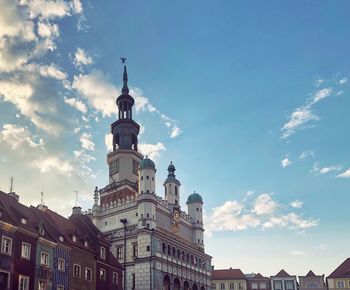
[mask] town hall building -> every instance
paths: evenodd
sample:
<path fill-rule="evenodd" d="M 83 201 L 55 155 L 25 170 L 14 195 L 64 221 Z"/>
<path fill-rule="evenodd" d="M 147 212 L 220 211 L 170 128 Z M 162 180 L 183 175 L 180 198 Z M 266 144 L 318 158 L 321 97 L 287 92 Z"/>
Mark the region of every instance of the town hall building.
<path fill-rule="evenodd" d="M 156 167 L 154 162 L 149 158 L 142 155 L 138 150 L 138 137 L 140 126 L 132 119 L 132 111 L 134 103 L 133 97 L 129 95 L 127 69 L 124 65 L 122 94 L 117 98 L 118 120 L 111 125 L 111 132 L 113 136 L 113 151 L 107 155 L 107 161 L 109 168 L 109 183 L 103 188 L 95 188 L 94 197 L 94 203 L 91 213 L 91 219 L 98 228 L 108 239 L 112 245 L 112 252 L 125 269 L 125 274 L 123 279 L 124 289 L 160 289 L 172 290 L 189 289 L 202 290 L 211 289 L 211 256 L 205 253 L 203 234 L 203 199 L 198 193 L 191 194 L 187 200 L 187 212 L 180 207 L 181 192 L 181 183 L 175 176 L 176 166 L 171 162 L 163 182 L 164 194 L 156 192 Z"/>

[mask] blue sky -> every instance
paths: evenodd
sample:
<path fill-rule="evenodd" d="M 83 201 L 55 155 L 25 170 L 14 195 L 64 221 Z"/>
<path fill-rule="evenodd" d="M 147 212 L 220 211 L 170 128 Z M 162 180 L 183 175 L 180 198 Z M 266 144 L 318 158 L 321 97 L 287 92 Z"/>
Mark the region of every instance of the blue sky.
<path fill-rule="evenodd" d="M 328 274 L 348 256 L 349 234 L 350 171 L 349 146 L 350 71 L 348 26 L 350 22 L 348 1 L 105 1 L 83 1 L 1 0 L 0 27 L 0 189 L 8 191 L 10 175 L 15 177 L 15 189 L 25 204 L 38 204 L 43 191 L 46 205 L 67 216 L 75 202 L 74 190 L 79 190 L 79 202 L 85 210 L 92 206 L 93 186 L 106 186 L 108 175 L 106 161 L 109 127 L 116 118 L 115 98 L 120 94 L 122 68 L 118 57 L 128 57 L 129 84 L 136 101 L 134 118 L 142 125 L 141 150 L 155 160 L 157 168 L 158 194 L 163 195 L 162 185 L 168 164 L 172 159 L 177 169 L 177 176 L 182 184 L 182 204 L 184 209 L 187 196 L 195 190 L 203 196 L 205 204 L 206 248 L 216 268 L 232 267 L 272 276 L 284 267 L 290 274 L 306 274 L 310 268 L 319 274 Z"/>

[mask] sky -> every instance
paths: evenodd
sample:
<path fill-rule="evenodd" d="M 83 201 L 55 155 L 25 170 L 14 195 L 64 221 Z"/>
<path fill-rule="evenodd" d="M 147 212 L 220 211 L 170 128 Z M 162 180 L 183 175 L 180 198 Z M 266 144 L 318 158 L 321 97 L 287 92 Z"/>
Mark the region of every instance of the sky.
<path fill-rule="evenodd" d="M 0 0 L 0 189 L 9 192 L 10 176 L 14 176 L 14 188 L 23 204 L 40 204 L 42 191 L 45 205 L 65 216 L 70 215 L 78 190 L 78 203 L 85 210 L 92 207 L 94 186 L 103 187 L 109 182 L 106 155 L 110 149 L 110 126 L 117 118 L 115 100 L 119 95 L 122 83 L 122 66 L 119 57 L 127 57 L 130 93 L 135 98 L 134 119 L 142 126 L 139 138 L 141 152 L 154 160 L 157 168 L 157 194 L 162 196 L 167 167 L 172 160 L 181 186 L 181 208 L 186 211 L 186 198 L 194 191 L 200 193 L 204 199 L 205 243 L 206 252 L 212 256 L 215 268 L 241 268 L 243 272 L 273 275 L 283 268 L 290 274 L 304 275 L 311 269 L 317 274 L 329 275 L 349 255 L 350 151 L 350 57 L 349 18 L 350 2 L 346 0 L 272 1 L 207 0 L 197 1 L 141 1 L 97 0 L 52 1 L 44 0 Z"/>

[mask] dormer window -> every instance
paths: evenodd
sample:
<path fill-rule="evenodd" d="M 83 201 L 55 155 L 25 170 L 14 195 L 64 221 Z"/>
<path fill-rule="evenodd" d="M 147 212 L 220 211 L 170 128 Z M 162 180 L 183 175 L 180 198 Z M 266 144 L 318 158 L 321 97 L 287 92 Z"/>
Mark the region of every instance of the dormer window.
<path fill-rule="evenodd" d="M 84 246 L 87 247 L 88 247 L 88 241 L 86 239 L 84 242 Z"/>
<path fill-rule="evenodd" d="M 40 227 L 39 229 L 39 233 L 42 237 L 43 236 L 45 235 L 45 231 L 43 227 Z"/>
<path fill-rule="evenodd" d="M 21 218 L 21 223 L 23 224 L 27 224 L 27 219 L 23 218 Z"/>
<path fill-rule="evenodd" d="M 72 238 L 73 242 L 76 242 L 77 240 L 77 239 L 76 235 L 73 235 Z"/>
<path fill-rule="evenodd" d="M 100 247 L 100 257 L 101 259 L 105 259 L 106 257 L 106 248 L 104 247 Z"/>
<path fill-rule="evenodd" d="M 59 239 L 62 243 L 64 241 L 64 237 L 63 236 L 59 236 Z"/>

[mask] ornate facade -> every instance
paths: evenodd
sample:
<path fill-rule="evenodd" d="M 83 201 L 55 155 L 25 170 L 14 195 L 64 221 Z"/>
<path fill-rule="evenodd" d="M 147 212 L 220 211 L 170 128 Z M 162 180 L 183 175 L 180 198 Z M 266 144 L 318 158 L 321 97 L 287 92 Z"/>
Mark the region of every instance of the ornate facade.
<path fill-rule="evenodd" d="M 198 193 L 191 194 L 187 201 L 188 212 L 182 210 L 180 204 L 180 190 L 181 184 L 175 175 L 175 166 L 171 163 L 168 168 L 168 174 L 163 184 L 164 188 L 164 197 L 155 191 L 156 169 L 154 162 L 140 153 L 137 148 L 138 142 L 139 125 L 132 118 L 132 108 L 135 100 L 129 95 L 127 70 L 124 65 L 122 94 L 116 100 L 118 111 L 118 120 L 111 125 L 111 132 L 113 136 L 113 151 L 107 155 L 107 161 L 109 168 L 109 184 L 101 189 L 96 188 L 94 194 L 94 204 L 91 217 L 96 226 L 102 231 L 112 244 L 112 251 L 119 261 L 125 267 L 124 284 L 124 289 L 198 289 L 202 290 L 211 288 L 211 257 L 204 252 L 202 198 Z"/>

